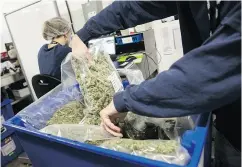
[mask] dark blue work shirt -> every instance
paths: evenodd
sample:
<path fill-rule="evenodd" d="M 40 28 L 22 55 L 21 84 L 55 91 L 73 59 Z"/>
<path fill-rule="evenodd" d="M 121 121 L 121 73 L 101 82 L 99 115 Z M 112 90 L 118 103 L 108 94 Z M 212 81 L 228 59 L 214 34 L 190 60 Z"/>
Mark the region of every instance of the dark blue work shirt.
<path fill-rule="evenodd" d="M 241 1 L 221 1 L 219 7 L 217 23 L 217 27 L 210 37 L 210 23 L 206 1 L 180 1 L 176 2 L 172 1 L 114 1 L 114 2 L 88 21 L 81 30 L 76 34 L 85 42 L 93 38 L 119 30 L 124 29 L 155 20 L 178 14 L 179 18 L 183 46 L 184 56 L 172 65 L 170 69 L 162 72 L 154 78 L 146 81 L 138 85 L 129 86 L 123 91 L 115 95 L 113 100 L 116 108 L 119 112 L 132 111 L 138 114 L 142 115 L 158 117 L 177 117 L 184 116 L 212 111 L 216 114 L 216 127 L 229 141 L 233 146 L 239 150 L 241 149 Z"/>
<path fill-rule="evenodd" d="M 73 50 L 69 47 L 58 44 L 55 46 L 51 48 L 48 48 L 48 44 L 46 44 L 42 46 L 38 54 L 38 62 L 39 66 L 40 74 L 46 74 L 54 77 L 58 79 L 61 79 L 61 64 L 63 60 L 67 55 L 68 53 L 72 51 Z"/>

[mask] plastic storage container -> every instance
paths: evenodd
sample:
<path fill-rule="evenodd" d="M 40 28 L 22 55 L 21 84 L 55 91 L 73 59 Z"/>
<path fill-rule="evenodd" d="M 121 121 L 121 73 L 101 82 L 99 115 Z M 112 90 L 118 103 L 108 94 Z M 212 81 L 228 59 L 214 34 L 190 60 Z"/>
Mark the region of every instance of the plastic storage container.
<path fill-rule="evenodd" d="M 23 115 L 19 114 L 7 121 L 6 121 L 4 125 L 10 128 L 14 129 L 26 153 L 35 167 L 64 167 L 68 166 L 75 167 L 97 167 L 101 166 L 130 167 L 145 166 L 154 167 L 178 167 L 177 165 L 169 164 L 165 162 L 157 161 L 124 153 L 113 151 L 82 143 L 54 136 L 39 132 L 36 128 L 40 129 L 45 126 L 45 122 L 41 121 L 37 125 L 35 119 L 49 119 L 51 111 L 56 109 L 56 103 L 63 104 L 70 100 L 69 94 L 73 94 L 73 91 L 66 94 L 61 91 L 61 85 L 58 86 L 52 91 L 41 98 L 37 101 L 26 108 L 24 110 L 26 117 L 23 119 Z M 209 112 L 208 112 L 201 115 L 196 118 L 196 128 L 193 130 L 186 131 L 182 138 L 181 144 L 187 149 L 191 156 L 191 159 L 187 167 L 197 167 L 198 164 L 206 166 L 210 163 L 210 151 L 211 147 L 210 142 L 211 137 L 210 132 L 210 119 L 211 117 Z M 38 112 L 43 112 L 43 115 L 37 114 L 32 114 Z M 66 101 L 62 103 L 60 100 Z"/>
<path fill-rule="evenodd" d="M 2 126 L 3 123 L 14 116 L 14 114 L 11 103 L 13 101 L 9 99 L 5 99 L 1 104 L 1 165 L 3 166 L 15 159 L 19 154 L 23 152 L 22 146 L 21 145 L 18 139 L 14 133 L 14 129 L 5 127 L 6 126 Z"/>
<path fill-rule="evenodd" d="M 13 132 L 11 135 L 1 140 L 1 166 L 4 166 L 19 156 L 18 155 L 23 152 L 22 146 L 21 145 L 17 137 Z"/>
<path fill-rule="evenodd" d="M 3 126 L 2 125 L 4 122 L 14 116 L 14 114 L 11 103 L 13 101 L 9 99 L 6 99 L 1 103 L 1 139 L 3 139 L 8 136 L 12 133 L 13 133 L 13 129 L 9 129 Z"/>

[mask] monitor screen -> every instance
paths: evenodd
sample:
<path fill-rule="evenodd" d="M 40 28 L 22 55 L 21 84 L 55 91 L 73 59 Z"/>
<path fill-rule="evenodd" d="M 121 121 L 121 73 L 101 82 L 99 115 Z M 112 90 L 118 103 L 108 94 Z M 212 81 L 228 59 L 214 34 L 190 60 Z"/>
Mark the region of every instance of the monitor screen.
<path fill-rule="evenodd" d="M 110 37 L 105 37 L 91 40 L 88 42 L 88 46 L 90 47 L 97 42 L 101 41 L 102 39 L 103 41 L 104 50 L 110 55 L 114 55 L 116 54 L 115 49 L 115 45 L 114 36 L 108 36 Z"/>

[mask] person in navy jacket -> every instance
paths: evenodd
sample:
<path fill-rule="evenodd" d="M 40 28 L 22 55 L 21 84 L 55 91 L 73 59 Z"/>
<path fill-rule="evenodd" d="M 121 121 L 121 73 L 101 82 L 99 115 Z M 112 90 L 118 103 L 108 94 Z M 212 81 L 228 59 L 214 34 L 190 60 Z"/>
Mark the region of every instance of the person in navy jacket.
<path fill-rule="evenodd" d="M 117 136 L 122 136 L 120 129 L 111 122 L 110 118 L 119 113 L 130 111 L 141 115 L 157 117 L 178 117 L 207 112 L 213 112 L 216 116 L 215 126 L 217 130 L 216 139 L 216 165 L 221 167 L 236 166 L 240 166 L 241 156 L 241 1 L 199 1 L 189 2 L 157 1 L 115 1 L 95 16 L 89 19 L 82 29 L 77 32 L 78 37 L 85 43 L 89 40 L 115 31 L 124 29 L 155 20 L 178 14 L 180 24 L 183 46 L 184 56 L 172 65 L 169 70 L 160 73 L 154 78 L 143 82 L 139 85 L 132 85 L 126 88 L 125 90 L 114 95 L 112 102 L 104 109 L 100 113 L 104 127 L 109 132 Z"/>

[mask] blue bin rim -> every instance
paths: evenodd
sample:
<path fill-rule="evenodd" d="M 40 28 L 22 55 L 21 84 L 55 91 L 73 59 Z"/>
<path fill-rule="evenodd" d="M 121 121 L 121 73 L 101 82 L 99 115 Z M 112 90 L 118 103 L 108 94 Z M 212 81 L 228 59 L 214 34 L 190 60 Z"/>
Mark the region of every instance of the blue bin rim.
<path fill-rule="evenodd" d="M 24 133 L 35 136 L 41 138 L 45 140 L 56 142 L 60 144 L 64 144 L 64 145 L 79 149 L 80 150 L 88 151 L 96 154 L 103 155 L 105 154 L 105 156 L 121 160 L 128 162 L 131 162 L 135 164 L 141 164 L 149 166 L 161 166 L 168 165 L 171 167 L 178 167 L 178 165 L 170 164 L 169 164 L 165 162 L 154 160 L 143 157 L 133 155 L 125 153 L 102 148 L 100 147 L 71 140 L 47 134 L 37 131 L 32 131 L 22 127 L 12 124 L 13 120 L 18 118 L 17 117 L 19 116 L 15 116 L 10 119 L 5 122 L 4 121 L 4 126 L 15 129 L 16 131 Z M 187 165 L 187 167 L 194 167 L 198 165 L 200 158 L 206 139 L 209 124 L 210 124 L 211 113 L 209 113 L 207 122 L 205 127 L 201 127 L 197 126 L 192 132 L 190 135 L 193 135 L 193 139 L 194 140 L 190 141 L 196 143 L 193 154 L 191 157 L 190 161 Z M 201 116 L 201 115 L 198 116 L 197 123 Z"/>

